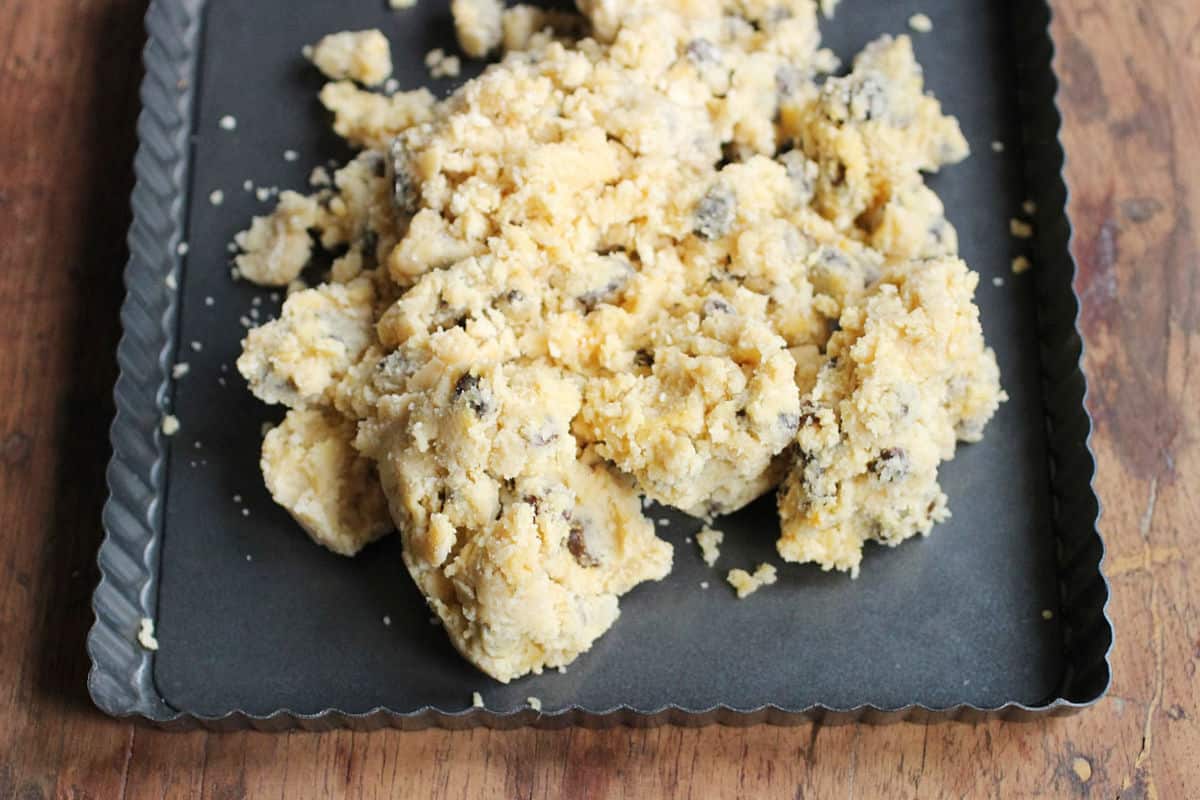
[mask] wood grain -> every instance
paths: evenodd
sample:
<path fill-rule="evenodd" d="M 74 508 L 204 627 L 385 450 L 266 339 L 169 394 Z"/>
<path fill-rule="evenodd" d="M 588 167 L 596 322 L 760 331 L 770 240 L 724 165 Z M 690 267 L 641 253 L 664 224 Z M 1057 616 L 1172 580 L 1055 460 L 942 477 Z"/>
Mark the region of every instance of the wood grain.
<path fill-rule="evenodd" d="M 0 428 L 0 797 L 288 797 L 315 796 L 574 797 L 871 797 L 1062 796 L 1179 798 L 1200 796 L 1200 580 L 1188 581 L 1200 535 L 1200 337 L 1200 11 L 1193 0 L 1130 3 L 1061 0 L 1055 4 L 1078 258 L 1101 494 L 1118 633 L 1112 696 L 1080 717 L 1036 724 L 750 729 L 286 734 L 172 735 L 109 720 L 92 710 L 83 689 L 88 662 L 83 647 L 95 570 L 119 303 L 145 0 L 0 0 Z"/>

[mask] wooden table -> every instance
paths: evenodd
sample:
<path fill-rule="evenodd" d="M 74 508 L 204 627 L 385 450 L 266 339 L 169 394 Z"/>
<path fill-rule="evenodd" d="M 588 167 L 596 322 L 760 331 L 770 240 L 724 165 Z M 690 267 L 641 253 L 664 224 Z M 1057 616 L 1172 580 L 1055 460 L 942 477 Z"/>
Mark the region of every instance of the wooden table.
<path fill-rule="evenodd" d="M 1074 718 L 1023 725 L 675 729 L 496 733 L 167 734 L 101 717 L 87 700 L 85 640 L 95 571 L 118 321 L 145 0 L 0 0 L 0 410 L 0 797 L 298 797 L 307 795 L 568 797 L 903 796 L 1200 797 L 1200 583 L 1187 582 L 1200 540 L 1200 11 L 1195 0 L 1059 0 L 1057 26 L 1083 312 L 1102 499 L 1117 636 L 1112 692 L 1099 706 Z"/>

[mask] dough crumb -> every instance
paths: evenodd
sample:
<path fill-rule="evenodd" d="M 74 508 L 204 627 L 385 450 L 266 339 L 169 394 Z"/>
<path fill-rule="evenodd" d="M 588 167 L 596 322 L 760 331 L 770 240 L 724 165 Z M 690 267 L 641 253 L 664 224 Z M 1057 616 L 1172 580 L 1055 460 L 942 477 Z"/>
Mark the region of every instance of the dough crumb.
<path fill-rule="evenodd" d="M 440 48 L 435 48 L 426 55 L 424 62 L 429 72 L 430 76 L 434 79 L 458 77 L 461 73 L 461 60 L 456 56 L 448 55 Z"/>
<path fill-rule="evenodd" d="M 908 22 L 909 26 L 914 32 L 923 33 L 930 33 L 933 29 L 933 23 L 929 16 L 923 13 L 916 13 L 909 18 Z"/>
<path fill-rule="evenodd" d="M 243 253 L 234 259 L 239 273 L 255 284 L 266 286 L 284 286 L 297 277 L 311 259 L 314 241 L 307 230 L 316 224 L 320 211 L 316 199 L 286 190 L 281 196 L 277 208 L 269 215 L 254 217 L 250 228 L 237 234 L 234 240 Z M 258 198 L 264 201 L 270 197 L 269 191 L 259 188 Z"/>
<path fill-rule="evenodd" d="M 1022 209 L 1026 215 L 1031 216 L 1035 215 L 1037 211 L 1037 204 L 1032 200 L 1026 200 L 1022 205 Z"/>
<path fill-rule="evenodd" d="M 477 708 L 484 708 L 484 701 L 482 696 L 480 692 L 476 691 L 472 693 L 472 707 Z"/>
<path fill-rule="evenodd" d="M 237 127 L 237 119 L 231 115 L 226 115 L 221 117 L 218 124 L 220 128 L 226 131 L 234 131 Z"/>
<path fill-rule="evenodd" d="M 820 9 L 825 18 L 829 19 L 833 19 L 838 3 L 839 5 L 840 0 L 820 0 Z"/>
<path fill-rule="evenodd" d="M 177 279 L 174 273 L 169 273 L 164 280 L 164 283 L 167 288 L 173 291 L 178 289 L 178 284 Z"/>
<path fill-rule="evenodd" d="M 137 639 L 139 643 L 145 650 L 152 651 L 156 651 L 160 648 L 155 635 L 155 626 L 153 620 L 147 617 L 143 617 L 140 621 L 140 626 L 137 635 Z"/>
<path fill-rule="evenodd" d="M 186 362 L 179 362 L 172 367 L 172 377 L 175 379 L 179 379 L 187 375 L 190 370 L 190 365 Z"/>
<path fill-rule="evenodd" d="M 173 415 L 168 414 L 163 417 L 161 425 L 162 432 L 167 436 L 172 436 L 179 432 L 181 426 L 178 418 Z"/>
<path fill-rule="evenodd" d="M 223 204 L 224 200 L 224 195 L 223 191 L 218 189 L 219 190 L 214 190 L 210 193 L 209 198 L 210 204 L 214 206 L 219 206 Z"/>
<path fill-rule="evenodd" d="M 1018 256 L 1012 260 L 1012 270 L 1013 274 L 1021 274 L 1028 271 L 1032 266 L 1030 259 L 1025 256 Z"/>
<path fill-rule="evenodd" d="M 418 0 L 389 0 L 389 7 L 393 9 L 409 9 L 415 7 L 417 4 Z"/>
<path fill-rule="evenodd" d="M 176 251 L 179 256 L 186 256 L 189 251 L 189 245 L 187 241 L 182 241 L 176 246 Z"/>
<path fill-rule="evenodd" d="M 323 37 L 312 49 L 308 56 L 314 65 L 327 77 L 334 81 L 350 79 L 367 86 L 377 86 L 392 74 L 392 60 L 388 40 L 378 29 L 361 31 L 344 31 Z"/>
<path fill-rule="evenodd" d="M 382 619 L 384 626 L 390 627 L 392 623 L 390 616 L 384 615 Z"/>
<path fill-rule="evenodd" d="M 1002 141 L 996 140 L 991 143 L 991 147 L 994 153 L 1001 153 L 1005 152 L 1006 147 Z"/>
<path fill-rule="evenodd" d="M 452 0 L 451 8 L 457 39 L 460 47 L 468 56 L 478 59 L 484 58 L 499 46 L 503 34 L 502 21 L 505 5 L 499 0 Z"/>
<path fill-rule="evenodd" d="M 994 276 L 992 280 L 993 285 L 998 288 L 1005 286 L 1005 281 L 1003 277 L 999 276 Z"/>
<path fill-rule="evenodd" d="M 540 699 L 534 696 L 527 697 L 527 702 L 530 708 L 539 713 L 542 709 L 542 703 Z"/>
<path fill-rule="evenodd" d="M 1045 609 L 1041 612 L 1041 616 L 1043 620 L 1049 621 L 1054 618 L 1054 614 L 1052 610 L 1049 609 Z"/>
<path fill-rule="evenodd" d="M 323 166 L 317 166 L 311 171 L 308 181 L 313 188 L 329 186 L 331 183 L 331 178 L 327 169 Z"/>
<path fill-rule="evenodd" d="M 568 670 L 566 666 L 564 665 L 559 665 L 557 668 L 559 674 L 566 674 Z"/>
<path fill-rule="evenodd" d="M 294 150 L 289 149 L 284 151 L 283 156 L 284 160 L 288 162 L 296 162 L 299 158 L 299 153 Z"/>
<path fill-rule="evenodd" d="M 706 564 L 710 567 L 714 566 L 720 556 L 720 546 L 724 538 L 724 532 L 705 526 L 696 536 L 696 540 L 700 548 L 702 556 Z"/>
<path fill-rule="evenodd" d="M 1075 757 L 1072 762 L 1072 770 L 1080 781 L 1085 783 L 1089 781 L 1092 775 L 1092 768 L 1090 763 L 1086 758 L 1080 757 Z"/>
<path fill-rule="evenodd" d="M 1033 237 L 1033 227 L 1031 224 L 1015 218 L 1010 220 L 1010 230 L 1013 237 L 1021 239 L 1028 239 Z"/>
<path fill-rule="evenodd" d="M 701 581 L 700 584 L 700 588 L 704 590 L 706 590 L 710 588 L 710 583 L 707 581 Z"/>
<path fill-rule="evenodd" d="M 735 569 L 728 572 L 727 581 L 736 590 L 739 599 L 743 599 L 752 594 L 762 587 L 776 583 L 777 579 L 777 570 L 773 565 L 763 563 L 759 565 L 753 574 L 741 569 Z"/>

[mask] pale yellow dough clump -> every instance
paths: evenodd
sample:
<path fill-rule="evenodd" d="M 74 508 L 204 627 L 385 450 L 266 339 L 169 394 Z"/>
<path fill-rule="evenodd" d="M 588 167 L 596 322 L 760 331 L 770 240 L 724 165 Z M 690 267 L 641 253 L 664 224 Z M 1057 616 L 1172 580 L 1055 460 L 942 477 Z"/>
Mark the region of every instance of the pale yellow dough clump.
<path fill-rule="evenodd" d="M 273 213 L 254 219 L 250 228 L 238 234 L 235 240 L 242 252 L 234 260 L 240 276 L 262 286 L 285 286 L 296 278 L 312 257 L 313 245 L 308 230 L 316 224 L 319 213 L 318 205 L 314 199 L 286 190 L 280 196 L 280 201 Z"/>
<path fill-rule="evenodd" d="M 736 591 L 739 599 L 743 599 L 756 592 L 761 588 L 774 584 L 778 581 L 777 570 L 773 565 L 763 563 L 759 565 L 752 574 L 742 569 L 734 569 L 729 572 L 726 580 Z"/>
<path fill-rule="evenodd" d="M 389 41 L 379 30 L 347 31 L 329 35 L 320 40 L 311 50 L 310 58 L 314 65 L 327 77 L 333 80 L 351 79 L 367 86 L 374 86 L 382 83 L 392 74 L 392 62 Z"/>
<path fill-rule="evenodd" d="M 890 269 L 861 303 L 843 310 L 840 328 L 827 347 L 829 359 L 806 394 L 799 433 L 797 460 L 781 489 L 779 503 L 782 527 L 778 548 L 783 558 L 857 573 L 866 540 L 894 546 L 916 534 L 926 534 L 949 515 L 936 475 L 940 462 L 953 457 L 957 441 L 976 442 L 1004 396 L 998 389 L 998 371 L 993 353 L 984 347 L 978 310 L 971 300 L 979 278 L 959 260 L 949 258 Z"/>
<path fill-rule="evenodd" d="M 338 254 L 325 285 L 291 294 L 280 319 L 250 333 L 238 366 L 259 398 L 300 410 L 270 442 L 271 464 L 310 464 L 314 440 L 330 448 L 321 465 L 342 463 L 382 492 L 403 538 L 405 564 L 461 654 L 501 682 L 573 661 L 615 622 L 621 594 L 669 572 L 672 551 L 641 512 L 640 494 L 706 518 L 736 510 L 779 485 L 783 558 L 856 571 L 867 539 L 893 543 L 927 529 L 946 514 L 935 471 L 959 440 L 974 440 L 1002 398 L 994 357 L 985 347 L 971 295 L 976 279 L 957 258 L 957 236 L 922 176 L 968 155 L 959 127 L 926 92 L 907 37 L 883 37 L 860 54 L 850 75 L 824 80 L 834 58 L 820 48 L 816 4 L 809 0 L 578 0 L 583 17 L 480 0 L 453 3 L 460 44 L 472 56 L 503 49 L 504 58 L 441 102 L 422 89 L 388 97 L 359 89 L 346 69 L 320 92 L 337 132 L 363 151 L 311 197 L 290 196 L 240 238 L 242 274 L 259 283 L 288 284 L 308 262 L 315 242 Z M 321 540 L 344 541 L 336 517 L 349 487 L 321 474 L 276 494 Z M 742 595 L 776 579 L 772 566 L 730 576 Z M 304 495 L 323 516 L 297 514 L 295 497 Z"/>
<path fill-rule="evenodd" d="M 355 432 L 355 424 L 338 414 L 320 409 L 290 410 L 284 422 L 267 433 L 263 445 L 261 467 L 267 487 L 277 503 L 286 509 L 314 541 L 341 555 L 353 556 L 365 546 L 394 529 L 373 463 L 359 454 L 351 445 Z"/>
<path fill-rule="evenodd" d="M 467 55 L 474 58 L 483 58 L 498 47 L 503 37 L 502 21 L 504 6 L 501 0 L 451 0 L 451 11 L 454 22 L 457 39 L 460 46 Z"/>

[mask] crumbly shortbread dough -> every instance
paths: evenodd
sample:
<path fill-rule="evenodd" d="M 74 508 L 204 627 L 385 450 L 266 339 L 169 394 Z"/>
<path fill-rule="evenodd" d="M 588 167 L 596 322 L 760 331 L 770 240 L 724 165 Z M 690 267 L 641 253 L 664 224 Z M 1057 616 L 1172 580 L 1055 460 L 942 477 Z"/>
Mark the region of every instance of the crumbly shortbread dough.
<path fill-rule="evenodd" d="M 290 191 L 286 191 L 280 194 L 279 204 L 270 215 L 255 217 L 250 228 L 237 234 L 235 241 L 242 253 L 234 259 L 240 275 L 253 283 L 266 286 L 285 286 L 297 277 L 311 258 L 313 243 L 308 230 L 316 224 L 320 209 L 315 199 Z"/>
<path fill-rule="evenodd" d="M 968 149 L 956 122 L 926 92 L 908 37 L 883 37 L 862 52 L 849 75 L 824 80 L 835 59 L 820 47 L 813 0 L 580 0 L 583 18 L 519 5 L 495 16 L 493 3 L 455 3 L 472 50 L 504 49 L 504 58 L 441 102 L 423 90 L 384 97 L 339 80 L 321 90 L 337 131 L 364 151 L 290 214 L 255 222 L 244 243 L 252 280 L 298 274 L 315 242 L 338 255 L 325 285 L 291 295 L 280 319 L 250 333 L 239 366 L 258 396 L 358 428 L 352 448 L 377 464 L 382 490 L 403 537 L 405 563 L 462 655 L 500 681 L 571 662 L 615 621 L 620 594 L 668 572 L 672 552 L 641 513 L 641 493 L 704 518 L 735 510 L 780 483 L 784 557 L 854 570 L 866 538 L 897 540 L 932 525 L 937 462 L 952 455 L 954 438 L 975 438 L 1003 395 L 971 301 L 975 278 L 957 259 L 957 235 L 921 175 L 963 159 Z M 919 467 L 904 473 L 890 449 L 912 450 Z M 770 578 L 766 569 L 745 578 L 757 585 Z M 289 257 L 265 258 L 273 246 Z"/>
<path fill-rule="evenodd" d="M 885 36 L 867 46 L 855 59 L 852 74 L 824 82 L 816 102 L 785 102 L 780 123 L 819 168 L 814 190 L 813 207 L 840 228 L 860 237 L 893 261 L 957 253 L 957 240 L 938 199 L 921 184 L 920 171 L 931 172 L 964 159 L 970 150 L 955 118 L 943 115 L 938 101 L 924 92 L 923 72 L 915 60 L 910 38 Z"/>
<path fill-rule="evenodd" d="M 347 31 L 329 35 L 321 39 L 311 50 L 310 59 L 321 72 L 332 80 L 350 79 L 368 86 L 375 86 L 386 80 L 392 74 L 392 62 L 389 41 L 379 30 Z"/>
<path fill-rule="evenodd" d="M 405 380 L 407 391 L 381 398 L 376 416 L 362 427 L 358 445 L 378 461 L 384 487 L 404 541 L 404 561 L 457 648 L 467 658 L 501 682 L 571 662 L 614 622 L 619 612 L 617 598 L 639 582 L 664 578 L 671 565 L 671 547 L 655 536 L 631 481 L 598 459 L 579 457 L 569 424 L 581 404 L 577 381 L 553 368 L 520 369 L 496 365 L 461 371 L 462 355 L 456 350 L 470 341 L 454 331 L 436 342 L 436 358 Z M 407 365 L 385 361 L 378 381 L 395 382 Z"/>
<path fill-rule="evenodd" d="M 451 10 L 457 39 L 460 46 L 465 53 L 473 58 L 480 59 L 485 57 L 499 46 L 503 37 L 502 21 L 504 6 L 501 0 L 451 0 Z"/>
<path fill-rule="evenodd" d="M 334 131 L 355 146 L 371 148 L 378 151 L 385 151 L 391 141 L 397 134 L 411 126 L 426 122 L 431 118 L 436 100 L 432 93 L 424 88 L 387 95 L 362 90 L 349 81 L 339 81 L 325 85 L 318 96 L 322 104 L 335 115 L 333 125 Z"/>
<path fill-rule="evenodd" d="M 243 343 L 243 352 L 237 362 L 238 371 L 246 378 L 253 393 L 266 403 L 287 405 L 292 408 L 308 408 L 332 404 L 335 387 L 360 359 L 373 340 L 373 307 L 375 291 L 370 278 L 362 277 L 347 284 L 330 284 L 289 295 L 279 319 L 250 331 Z"/>
<path fill-rule="evenodd" d="M 995 356 L 984 344 L 977 307 L 971 302 L 979 278 L 957 259 L 944 259 L 892 268 L 861 304 L 846 309 L 826 351 L 829 358 L 806 395 L 797 442 L 797 460 L 780 491 L 779 506 L 783 532 L 777 547 L 784 559 L 857 573 L 866 540 L 893 546 L 917 534 L 928 534 L 935 523 L 949 517 L 945 496 L 937 482 L 938 464 L 953 457 L 957 441 L 976 442 L 1003 398 Z"/>
<path fill-rule="evenodd" d="M 586 28 L 586 21 L 578 15 L 546 9 L 526 4 L 518 4 L 504 9 L 501 21 L 502 36 L 501 45 L 506 52 L 527 50 L 531 48 L 537 35 L 547 31 L 553 36 L 561 36 L 564 41 L 572 41 L 582 36 Z"/>
<path fill-rule="evenodd" d="M 354 556 L 365 546 L 395 529 L 379 483 L 374 463 L 360 455 L 351 445 L 356 433 L 356 424 L 334 412 L 320 409 L 290 410 L 284 421 L 267 433 L 262 446 L 261 467 L 267 487 L 275 501 L 289 512 L 314 541 L 341 555 Z"/>

